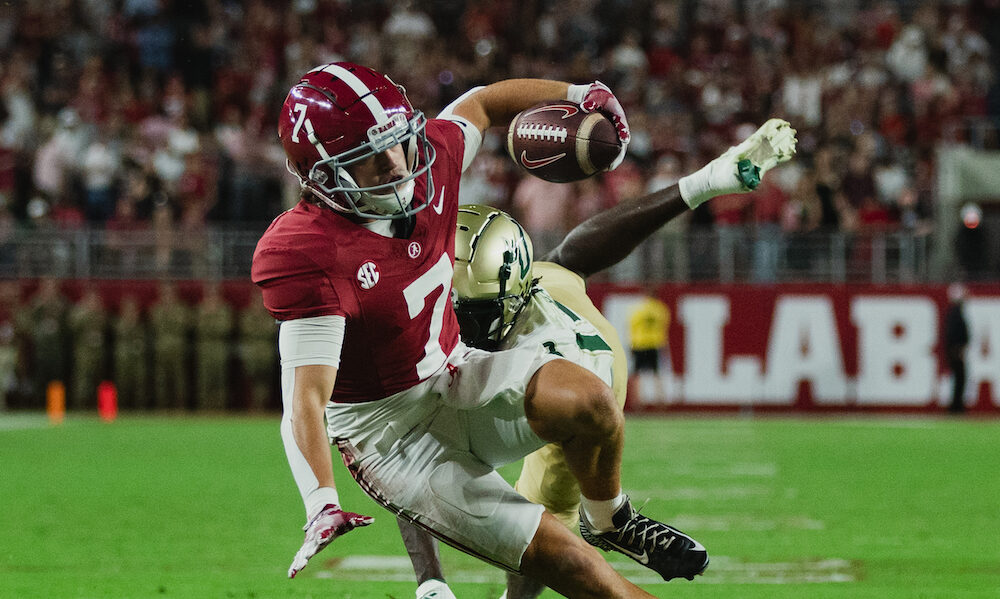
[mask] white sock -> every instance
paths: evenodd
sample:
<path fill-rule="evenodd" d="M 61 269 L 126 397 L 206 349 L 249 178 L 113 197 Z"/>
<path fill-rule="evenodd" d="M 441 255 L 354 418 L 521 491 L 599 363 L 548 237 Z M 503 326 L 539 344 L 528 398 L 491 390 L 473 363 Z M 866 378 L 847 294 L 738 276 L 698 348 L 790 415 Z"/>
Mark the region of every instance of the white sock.
<path fill-rule="evenodd" d="M 417 599 L 422 599 L 432 597 L 436 599 L 455 599 L 455 596 L 448 586 L 445 582 L 437 579 L 429 579 L 417 587 L 416 594 Z"/>
<path fill-rule="evenodd" d="M 615 527 L 612 521 L 612 517 L 628 498 L 625 494 L 619 492 L 618 496 L 609 500 L 591 500 L 585 497 L 581 497 L 581 505 L 588 524 L 593 531 L 599 533 L 607 532 L 615 529 Z"/>
<path fill-rule="evenodd" d="M 680 193 L 685 202 L 693 209 L 716 196 L 747 191 L 743 186 L 736 172 L 736 166 L 732 160 L 720 157 L 712 161 L 696 172 L 681 178 L 678 182 Z"/>

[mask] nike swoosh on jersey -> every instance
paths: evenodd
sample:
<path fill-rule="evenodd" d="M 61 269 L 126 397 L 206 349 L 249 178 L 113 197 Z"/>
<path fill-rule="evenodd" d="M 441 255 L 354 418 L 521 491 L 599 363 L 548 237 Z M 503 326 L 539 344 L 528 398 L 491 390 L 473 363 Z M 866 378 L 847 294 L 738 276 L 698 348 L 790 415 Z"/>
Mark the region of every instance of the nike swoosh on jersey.
<path fill-rule="evenodd" d="M 438 215 L 442 214 L 444 193 L 445 191 L 445 186 L 441 186 L 440 192 L 438 196 L 438 200 L 436 204 L 431 206 Z"/>
<path fill-rule="evenodd" d="M 520 161 L 523 166 L 528 169 L 536 169 L 553 163 L 566 156 L 566 153 L 562 153 L 552 156 L 536 160 L 532 160 L 526 156 L 526 151 L 523 151 L 520 157 Z"/>

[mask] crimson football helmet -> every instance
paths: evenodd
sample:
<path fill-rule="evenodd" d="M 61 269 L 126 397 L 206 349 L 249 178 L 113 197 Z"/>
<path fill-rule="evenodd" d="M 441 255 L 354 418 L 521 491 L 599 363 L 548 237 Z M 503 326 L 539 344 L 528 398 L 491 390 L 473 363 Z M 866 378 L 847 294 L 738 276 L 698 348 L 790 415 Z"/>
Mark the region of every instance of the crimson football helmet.
<path fill-rule="evenodd" d="M 405 218 L 420 211 L 433 201 L 434 190 L 430 168 L 435 159 L 435 151 L 427 139 L 425 129 L 427 120 L 422 112 L 413 109 L 406 96 L 404 88 L 377 71 L 353 63 L 339 62 L 318 67 L 305 74 L 287 95 L 279 119 L 278 132 L 287 157 L 287 169 L 298 178 L 302 186 L 335 210 L 375 219 Z M 389 149 L 403 143 L 409 174 L 403 178 L 366 187 L 359 186 L 348 171 L 350 166 Z M 425 174 L 426 178 L 426 197 L 420 205 L 413 205 L 415 180 Z"/>

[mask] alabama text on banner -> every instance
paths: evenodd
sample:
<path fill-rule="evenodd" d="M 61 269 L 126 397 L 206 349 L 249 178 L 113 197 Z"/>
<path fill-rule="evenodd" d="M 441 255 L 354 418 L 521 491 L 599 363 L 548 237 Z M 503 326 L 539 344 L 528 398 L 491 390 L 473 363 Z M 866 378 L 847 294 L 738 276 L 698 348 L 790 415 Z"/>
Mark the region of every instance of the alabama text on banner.
<path fill-rule="evenodd" d="M 941 331 L 947 299 L 945 285 L 895 286 L 799 284 L 767 286 L 664 284 L 657 293 L 671 308 L 668 347 L 662 356 L 661 395 L 639 407 L 753 407 L 781 409 L 938 409 L 949 401 L 951 380 L 941 350 Z M 966 405 L 976 412 L 1000 411 L 1000 292 L 995 285 L 972 286 L 964 308 L 971 339 L 966 352 L 967 374 Z M 621 335 L 628 348 L 628 311 L 643 295 L 635 288 L 594 284 L 589 292 Z"/>

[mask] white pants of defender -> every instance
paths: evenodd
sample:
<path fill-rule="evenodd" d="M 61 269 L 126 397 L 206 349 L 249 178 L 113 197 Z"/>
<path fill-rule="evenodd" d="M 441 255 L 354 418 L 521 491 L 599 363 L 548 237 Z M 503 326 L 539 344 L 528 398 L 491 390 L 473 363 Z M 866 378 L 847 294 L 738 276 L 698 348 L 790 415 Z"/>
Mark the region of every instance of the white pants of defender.
<path fill-rule="evenodd" d="M 471 349 L 460 343 L 448 360 L 448 366 L 412 388 L 379 401 L 357 404 L 329 403 L 327 409 L 328 431 L 332 443 L 337 445 L 352 475 L 367 494 L 391 511 L 418 524 L 448 544 L 508 570 L 518 571 L 523 554 L 538 528 L 543 508 L 519 495 L 494 469 L 517 460 L 546 444 L 529 427 L 524 410 L 524 393 L 531 378 L 542 365 L 558 357 L 537 346 L 494 352 Z"/>

